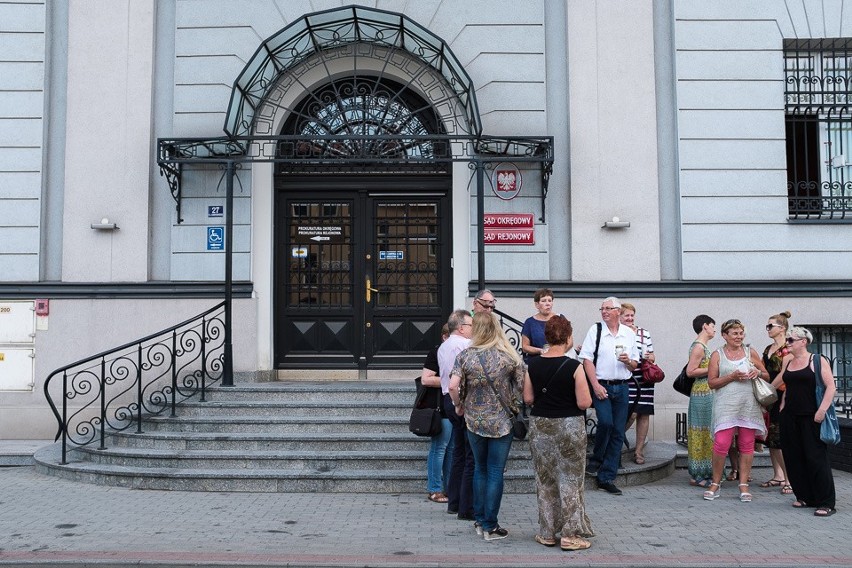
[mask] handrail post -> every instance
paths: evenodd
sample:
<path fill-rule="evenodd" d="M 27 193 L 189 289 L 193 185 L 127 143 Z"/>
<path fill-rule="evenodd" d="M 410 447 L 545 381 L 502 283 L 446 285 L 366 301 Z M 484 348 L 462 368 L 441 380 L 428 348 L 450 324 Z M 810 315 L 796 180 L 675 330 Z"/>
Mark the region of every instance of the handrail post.
<path fill-rule="evenodd" d="M 67 394 L 68 390 L 67 371 L 63 372 L 62 397 L 62 450 L 61 465 L 67 465 L 67 449 L 68 429 L 67 406 L 67 401 L 68 399 Z"/>
<path fill-rule="evenodd" d="M 142 378 L 142 345 L 140 342 L 137 347 L 137 423 L 137 433 L 143 433 L 142 426 L 143 397 Z"/>
<path fill-rule="evenodd" d="M 485 240 L 484 221 L 484 163 L 479 159 L 475 159 L 474 164 L 476 169 L 477 189 L 477 253 L 478 290 L 483 290 L 485 287 L 485 257 L 484 244 Z"/>
<path fill-rule="evenodd" d="M 101 421 L 100 428 L 100 445 L 99 449 L 105 449 L 105 435 L 106 413 L 106 393 L 105 364 L 105 358 L 101 358 L 100 396 L 101 406 L 101 412 L 100 417 Z"/>
<path fill-rule="evenodd" d="M 173 330 L 172 334 L 171 363 L 172 374 L 171 381 L 171 412 L 170 417 L 176 417 L 176 403 L 177 381 L 177 354 L 176 356 L 177 343 L 176 339 L 177 331 Z"/>
<path fill-rule="evenodd" d="M 225 215 L 226 219 L 225 250 L 225 278 L 224 341 L 222 386 L 233 386 L 233 364 L 232 331 L 233 263 L 233 200 L 235 165 L 234 160 L 228 160 L 226 164 L 226 198 Z"/>
<path fill-rule="evenodd" d="M 201 334 L 201 374 L 200 381 L 201 379 L 200 402 L 206 402 L 206 380 L 207 376 L 206 369 L 207 364 L 206 355 L 207 331 L 206 327 L 207 323 L 206 317 L 202 317 Z"/>

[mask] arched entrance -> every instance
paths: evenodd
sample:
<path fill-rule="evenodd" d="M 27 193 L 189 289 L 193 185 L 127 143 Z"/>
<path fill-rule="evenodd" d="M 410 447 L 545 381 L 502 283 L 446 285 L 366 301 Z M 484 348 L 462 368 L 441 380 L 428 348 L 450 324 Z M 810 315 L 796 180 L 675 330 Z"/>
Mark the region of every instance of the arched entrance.
<path fill-rule="evenodd" d="M 257 320 L 256 346 L 258 370 L 291 367 L 378 368 L 422 364 L 422 354 L 438 339 L 438 323 L 452 307 L 465 304 L 472 272 L 471 255 L 475 250 L 479 280 L 484 276 L 484 241 L 481 220 L 484 210 L 484 170 L 506 160 L 537 165 L 541 172 L 540 192 L 543 203 L 553 162 L 552 137 L 483 136 L 473 84 L 445 42 L 403 15 L 362 7 L 351 6 L 305 16 L 264 41 L 236 79 L 225 123 L 225 137 L 158 139 L 158 163 L 180 210 L 186 168 L 223 168 L 226 182 L 225 294 L 226 332 L 231 326 L 233 191 L 236 170 L 250 166 L 251 208 L 251 273 Z M 226 346 L 225 362 L 232 359 Z M 386 291 L 375 282 L 388 283 Z"/>
<path fill-rule="evenodd" d="M 274 323 L 276 368 L 375 368 L 420 365 L 424 354 L 439 341 L 441 324 L 451 305 L 451 177 L 447 162 L 432 142 L 404 143 L 395 136 L 421 137 L 444 134 L 440 116 L 422 96 L 389 77 L 365 75 L 336 78 L 306 94 L 295 105 L 279 134 L 301 141 L 280 143 L 278 155 L 305 155 L 304 163 L 278 164 L 275 171 Z M 332 143 L 332 151 L 343 156 L 371 157 L 372 163 L 325 164 L 320 168 L 310 160 L 315 151 L 329 151 L 324 136 L 357 136 Z M 396 163 L 381 164 L 383 158 L 399 161 L 410 154 L 432 159 L 417 166 Z"/>

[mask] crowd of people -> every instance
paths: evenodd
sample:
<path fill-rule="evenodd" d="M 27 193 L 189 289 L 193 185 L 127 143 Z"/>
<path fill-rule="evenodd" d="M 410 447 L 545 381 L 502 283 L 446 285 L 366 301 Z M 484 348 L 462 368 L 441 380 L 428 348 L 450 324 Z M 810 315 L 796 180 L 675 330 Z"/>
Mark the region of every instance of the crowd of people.
<path fill-rule="evenodd" d="M 442 332 L 442 343 L 427 356 L 422 375 L 422 385 L 441 389 L 442 431 L 433 437 L 427 461 L 427 488 L 429 500 L 447 505 L 447 512 L 472 522 L 476 533 L 488 541 L 506 538 L 509 531 L 499 524 L 499 513 L 515 418 L 526 404 L 529 409 L 529 446 L 535 478 L 539 524 L 536 543 L 568 550 L 589 549 L 594 532 L 583 501 L 585 474 L 595 475 L 598 490 L 621 496 L 622 490 L 615 485 L 627 429 L 636 424 L 635 463 L 644 464 L 650 416 L 654 414 L 654 384 L 643 379 L 642 361 L 656 361 L 650 332 L 636 324 L 636 307 L 615 297 L 605 298 L 600 307 L 600 321 L 590 327 L 581 344 L 574 348 L 572 323 L 563 315 L 553 312 L 554 292 L 545 288 L 536 291 L 533 299 L 537 312 L 523 323 L 520 355 L 508 340 L 494 312 L 496 300 L 491 290 L 482 290 L 474 297 L 472 310 L 453 310 Z M 836 391 L 830 364 L 820 355 L 810 355 L 811 331 L 789 325 L 789 311 L 771 316 L 765 328 L 771 342 L 761 355 L 745 341 L 746 329 L 739 319 L 726 320 L 721 327 L 723 345 L 713 350 L 709 345 L 716 335 L 715 319 L 703 314 L 692 320 L 696 338 L 689 347 L 685 373 L 694 380 L 688 401 L 688 470 L 691 484 L 704 489 L 703 498 L 709 502 L 720 497 L 723 480 L 738 481 L 739 501 L 751 502 L 751 471 L 756 444 L 768 446 L 774 475 L 760 487 L 779 488 L 783 495 L 795 495 L 794 508 L 813 507 L 816 517 L 835 514 L 834 485 L 826 447 L 819 437 L 820 425 Z M 767 381 L 779 390 L 778 401 L 764 410 L 753 394 L 752 381 Z M 592 450 L 587 460 L 586 410 L 594 407 L 597 423 Z M 816 399 L 816 380 L 825 384 L 823 399 Z M 726 458 L 731 457 L 730 472 L 725 476 Z M 822 365 L 814 365 L 813 357 L 821 357 Z"/>

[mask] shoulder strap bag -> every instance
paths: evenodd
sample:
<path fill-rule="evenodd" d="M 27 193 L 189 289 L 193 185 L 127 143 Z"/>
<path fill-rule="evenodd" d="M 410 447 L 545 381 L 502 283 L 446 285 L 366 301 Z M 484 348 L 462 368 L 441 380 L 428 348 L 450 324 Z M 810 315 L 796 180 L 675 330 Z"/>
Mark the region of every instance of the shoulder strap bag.
<path fill-rule="evenodd" d="M 825 443 L 831 445 L 837 445 L 841 441 L 839 424 L 836 415 L 834 403 L 833 401 L 826 411 L 824 419 L 820 427 L 820 439 Z M 816 388 L 815 391 L 817 408 L 821 403 L 825 393 L 825 387 L 821 373 L 821 361 L 822 357 L 819 353 L 814 356 L 814 367 Z"/>

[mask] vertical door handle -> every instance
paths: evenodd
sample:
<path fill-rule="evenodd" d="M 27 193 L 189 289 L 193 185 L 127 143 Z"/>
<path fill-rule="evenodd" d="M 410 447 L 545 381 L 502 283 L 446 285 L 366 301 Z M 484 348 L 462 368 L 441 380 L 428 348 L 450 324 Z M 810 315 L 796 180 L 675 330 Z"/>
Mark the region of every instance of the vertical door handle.
<path fill-rule="evenodd" d="M 379 290 L 371 287 L 371 282 L 369 278 L 367 278 L 366 281 L 366 302 L 369 303 L 371 302 L 371 293 L 374 292 L 378 294 Z"/>

